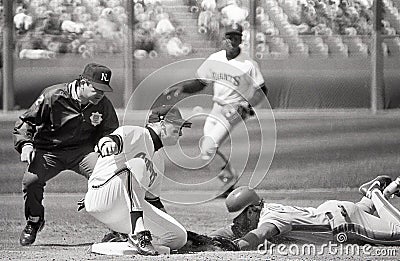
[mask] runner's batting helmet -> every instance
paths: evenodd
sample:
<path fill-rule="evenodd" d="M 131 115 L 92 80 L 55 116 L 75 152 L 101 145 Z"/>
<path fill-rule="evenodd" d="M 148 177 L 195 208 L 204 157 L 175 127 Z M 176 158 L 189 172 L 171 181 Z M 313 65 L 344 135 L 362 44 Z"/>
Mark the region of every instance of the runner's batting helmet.
<path fill-rule="evenodd" d="M 260 198 L 254 190 L 246 186 L 241 186 L 232 191 L 228 196 L 225 201 L 226 206 L 229 212 L 234 212 L 241 211 L 247 207 L 251 205 L 257 205 L 259 204 L 261 200 Z"/>

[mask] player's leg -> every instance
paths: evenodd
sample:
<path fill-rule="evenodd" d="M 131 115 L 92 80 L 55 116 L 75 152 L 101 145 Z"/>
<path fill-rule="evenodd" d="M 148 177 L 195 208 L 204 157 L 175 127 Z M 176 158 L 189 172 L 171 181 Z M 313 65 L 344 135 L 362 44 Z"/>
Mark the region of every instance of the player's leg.
<path fill-rule="evenodd" d="M 151 243 L 151 235 L 149 231 L 145 229 L 143 221 L 143 210 L 142 206 L 144 201 L 144 191 L 140 188 L 140 184 L 136 180 L 132 171 L 144 171 L 144 161 L 137 158 L 136 167 L 131 170 L 127 169 L 118 172 L 109 180 L 102 185 L 96 184 L 95 188 L 90 182 L 89 189 L 85 197 L 85 203 L 86 211 L 109 228 L 114 231 L 121 233 L 128 234 L 128 240 L 132 247 L 136 249 L 139 254 L 148 255 L 154 255 L 156 252 Z"/>
<path fill-rule="evenodd" d="M 78 166 L 78 168 L 77 172 L 87 178 L 89 178 L 91 174 L 92 174 L 98 158 L 99 157 L 99 153 L 97 152 L 91 152 L 86 155 L 85 155 L 83 159 L 79 161 Z"/>
<path fill-rule="evenodd" d="M 386 175 L 381 175 L 363 184 L 359 187 L 359 192 L 365 196 L 358 202 L 356 204 L 360 209 L 367 213 L 372 214 L 376 211 L 375 207 L 372 201 L 367 193 L 369 193 L 371 186 L 375 186 L 376 187 L 380 190 L 382 191 L 386 190 L 387 186 L 392 182 L 392 178 Z"/>
<path fill-rule="evenodd" d="M 64 153 L 64 163 L 68 168 L 81 175 L 88 179 L 92 173 L 96 164 L 97 160 L 99 156 L 99 153 L 93 151 L 93 148 L 86 146 L 82 146 L 82 147 L 73 151 L 68 151 Z"/>
<path fill-rule="evenodd" d="M 156 255 L 158 254 L 151 243 L 152 239 L 151 234 L 149 230 L 145 228 L 144 220 L 143 215 L 143 205 L 148 203 L 145 200 L 145 189 L 150 184 L 152 177 L 147 173 L 146 168 L 146 164 L 144 160 L 140 158 L 134 158 L 127 161 L 126 164 L 130 171 L 131 175 L 128 175 L 127 186 L 126 190 L 130 201 L 130 216 L 131 220 L 132 232 L 128 235 L 128 239 L 131 244 L 136 247 L 139 253 L 146 255 Z"/>
<path fill-rule="evenodd" d="M 374 213 L 376 210 L 374 205 L 371 199 L 367 197 L 363 196 L 360 201 L 355 204 L 363 211 L 370 214 L 374 214 Z"/>
<path fill-rule="evenodd" d="M 149 228 L 153 237 L 153 244 L 167 247 L 172 250 L 176 250 L 182 247 L 186 244 L 187 238 L 187 233 L 185 228 L 177 221 L 173 217 L 148 203 L 149 202 L 144 202 L 143 205 L 144 217 L 144 221 L 146 228 Z"/>
<path fill-rule="evenodd" d="M 126 183 L 128 179 L 129 171 L 127 169 L 116 173 L 113 177 L 103 184 L 94 184 L 94 182 L 89 182 L 88 190 L 85 196 L 85 208 L 88 213 L 114 231 L 128 234 L 131 233 L 130 216 L 130 201 L 126 191 Z"/>
<path fill-rule="evenodd" d="M 400 235 L 396 235 L 395 230 L 394 232 L 395 227 L 393 223 L 382 220 L 382 217 L 373 215 L 366 212 L 353 202 L 343 201 L 338 201 L 337 207 L 333 207 L 330 212 L 333 216 L 333 232 L 337 235 L 342 232 L 343 232 L 357 240 L 364 242 L 373 242 L 379 240 L 384 241 L 388 241 L 396 239 Z M 379 193 L 383 199 L 382 193 L 378 188 L 371 194 Z M 376 210 L 378 211 L 379 206 L 375 205 Z"/>
<path fill-rule="evenodd" d="M 371 200 L 373 203 L 378 214 L 382 221 L 383 222 L 392 223 L 395 227 L 400 226 L 400 213 L 384 196 L 382 192 L 378 189 L 372 189 L 371 192 Z M 400 231 L 397 231 L 398 235 L 399 237 L 400 235 Z"/>
<path fill-rule="evenodd" d="M 57 155 L 39 150 L 36 150 L 34 159 L 30 164 L 24 174 L 22 182 L 22 188 L 24 200 L 25 217 L 27 221 L 27 224 L 21 234 L 20 239 L 20 245 L 30 245 L 35 241 L 37 233 L 44 227 L 44 207 L 42 203 L 44 190 L 47 181 L 54 177 L 63 170 L 63 166 Z"/>
<path fill-rule="evenodd" d="M 214 102 L 213 108 L 210 113 L 206 119 L 203 129 L 203 139 L 201 145 L 201 152 L 203 160 L 210 160 L 215 154 L 218 148 L 224 141 L 228 137 L 231 126 L 224 116 L 223 116 L 221 112 L 222 108 L 223 107 Z"/>

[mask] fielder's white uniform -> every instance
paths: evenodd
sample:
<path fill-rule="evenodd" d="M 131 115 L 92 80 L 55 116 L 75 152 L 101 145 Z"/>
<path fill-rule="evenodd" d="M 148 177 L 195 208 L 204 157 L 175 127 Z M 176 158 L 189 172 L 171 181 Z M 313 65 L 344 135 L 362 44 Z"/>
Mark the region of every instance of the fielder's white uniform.
<path fill-rule="evenodd" d="M 358 228 L 356 232 L 370 239 L 383 240 L 400 240 L 400 212 L 390 204 L 383 196 L 379 190 L 374 190 L 370 199 L 364 196 L 361 201 L 356 203 L 345 201 L 331 200 L 321 204 L 318 208 L 308 207 L 301 207 L 287 206 L 279 204 L 271 204 L 265 203 L 261 212 L 258 226 L 267 223 L 272 223 L 277 227 L 281 235 L 286 235 L 290 237 L 290 232 L 300 229 L 306 231 L 317 225 L 329 226 L 333 229 L 344 224 L 353 224 Z M 377 215 L 373 215 L 376 210 Z M 304 232 L 303 236 L 308 234 Z"/>
<path fill-rule="evenodd" d="M 214 104 L 209 116 L 206 119 L 203 131 L 205 136 L 212 139 L 204 139 L 201 148 L 203 155 L 213 155 L 215 151 L 228 135 L 230 131 L 239 121 L 234 123 L 230 123 L 225 116 L 224 111 L 224 107 L 248 100 L 254 95 L 256 88 L 263 84 L 264 80 L 257 63 L 249 57 L 246 53 L 242 52 L 235 58 L 230 60 L 226 59 L 226 50 L 224 50 L 211 54 L 203 63 L 197 71 L 197 78 L 209 81 L 213 81 L 213 86 L 214 94 L 213 98 Z"/>
<path fill-rule="evenodd" d="M 151 231 L 153 239 L 152 244 L 166 246 L 172 249 L 179 249 L 186 243 L 187 235 L 185 228 L 171 216 L 153 206 L 144 199 L 147 190 L 154 195 L 159 195 L 164 169 L 164 164 L 162 151 L 155 152 L 153 141 L 149 129 L 136 126 L 123 126 L 115 130 L 111 135 L 115 135 L 119 138 L 123 145 L 122 152 L 117 155 L 113 155 L 99 158 L 88 183 L 88 191 L 85 197 L 85 205 L 86 211 L 109 228 L 115 231 L 128 234 L 133 233 L 131 224 L 130 213 L 133 210 L 142 210 L 145 228 Z"/>

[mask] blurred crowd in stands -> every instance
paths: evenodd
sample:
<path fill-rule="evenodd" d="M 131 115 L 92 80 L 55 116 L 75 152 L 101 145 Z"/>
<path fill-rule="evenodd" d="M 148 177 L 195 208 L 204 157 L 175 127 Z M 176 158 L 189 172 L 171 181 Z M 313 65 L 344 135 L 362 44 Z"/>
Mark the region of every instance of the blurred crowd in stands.
<path fill-rule="evenodd" d="M 256 8 L 257 33 L 256 37 L 257 49 L 256 57 L 263 58 L 266 53 L 272 56 L 285 57 L 292 55 L 317 56 L 323 57 L 334 56 L 346 57 L 356 55 L 366 56 L 370 54 L 371 37 L 373 30 L 373 0 L 261 0 L 262 4 Z M 398 0 L 397 7 L 393 0 L 383 0 L 383 12 L 384 16 L 382 34 L 396 36 L 400 33 L 400 16 L 398 10 L 400 4 Z M 396 54 L 400 53 L 400 37 L 388 37 L 384 42 L 385 54 L 391 53 Z"/>
<path fill-rule="evenodd" d="M 370 38 L 373 31 L 373 13 L 372 8 L 373 0 L 260 0 L 255 10 L 255 27 L 256 57 L 261 59 L 267 54 L 288 56 L 292 54 L 329 56 L 336 53 L 343 56 L 354 54 L 368 55 Z M 130 29 L 127 25 L 126 0 L 15 0 L 14 21 L 16 36 L 16 49 L 18 57 L 31 59 L 52 58 L 60 54 L 73 53 L 89 59 L 99 54 L 110 54 L 123 53 L 126 36 Z M 241 23 L 244 29 L 243 46 L 248 48 L 250 39 L 250 2 L 241 0 L 184 0 L 193 19 L 197 19 L 197 32 L 184 32 L 185 25 L 176 21 L 173 9 L 165 8 L 165 2 L 156 0 L 133 0 L 134 8 L 134 55 L 137 59 L 152 58 L 162 55 L 178 57 L 185 56 L 193 52 L 190 40 L 184 41 L 182 35 L 196 33 L 204 36 L 206 40 L 219 41 L 220 28 L 233 23 Z M 398 36 L 400 32 L 399 0 L 383 0 L 384 7 L 383 34 Z M 384 43 L 387 53 L 400 53 L 400 37 L 394 37 Z"/>
<path fill-rule="evenodd" d="M 78 54 L 85 58 L 90 58 L 100 54 L 108 54 L 123 53 L 127 35 L 130 30 L 127 25 L 126 0 L 17 0 L 15 7 L 14 25 L 16 30 L 17 44 L 17 53 L 20 58 L 38 59 L 45 58 L 52 58 L 59 54 L 72 53 Z M 180 56 L 189 54 L 191 50 L 190 45 L 182 43 L 178 35 L 183 31 L 177 29 L 169 18 L 169 14 L 163 10 L 162 1 L 150 0 L 134 0 L 134 38 L 135 58 L 157 57 L 159 52 L 165 52 L 169 55 Z"/>

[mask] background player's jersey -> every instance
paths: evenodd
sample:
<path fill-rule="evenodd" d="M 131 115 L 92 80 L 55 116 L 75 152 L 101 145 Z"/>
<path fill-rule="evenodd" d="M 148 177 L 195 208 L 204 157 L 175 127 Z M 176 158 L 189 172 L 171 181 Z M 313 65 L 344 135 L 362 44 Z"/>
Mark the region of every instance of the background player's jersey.
<path fill-rule="evenodd" d="M 115 130 L 111 135 L 117 135 L 122 141 L 122 152 L 118 154 L 99 158 L 92 174 L 89 180 L 89 186 L 97 186 L 105 183 L 109 180 L 121 170 L 123 169 L 127 169 L 126 161 L 135 158 L 141 158 L 145 161 L 147 174 L 150 175 L 151 184 L 146 184 L 147 189 L 153 185 L 157 179 L 158 174 L 154 167 L 153 161 L 154 153 L 154 145 L 150 133 L 146 128 L 135 126 L 122 126 Z"/>
<path fill-rule="evenodd" d="M 265 82 L 256 62 L 251 59 L 246 53 L 242 52 L 235 58 L 230 60 L 226 59 L 226 51 L 222 50 L 211 55 L 207 58 L 197 71 L 198 78 L 213 81 L 214 93 L 213 100 L 222 105 L 236 103 L 248 99 L 252 97 L 256 88 Z"/>

